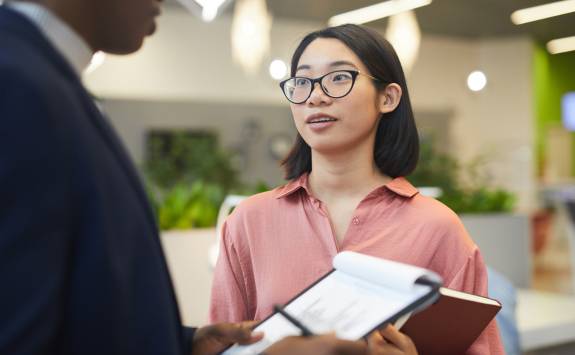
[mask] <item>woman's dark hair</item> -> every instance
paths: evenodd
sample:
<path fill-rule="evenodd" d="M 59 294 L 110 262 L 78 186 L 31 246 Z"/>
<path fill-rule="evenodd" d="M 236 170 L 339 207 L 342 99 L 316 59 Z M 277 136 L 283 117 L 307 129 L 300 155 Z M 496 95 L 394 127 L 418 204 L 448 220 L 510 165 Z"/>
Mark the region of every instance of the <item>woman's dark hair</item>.
<path fill-rule="evenodd" d="M 331 38 L 340 40 L 357 55 L 373 76 L 380 80 L 374 82 L 378 89 L 384 89 L 387 84 L 396 83 L 402 87 L 402 96 L 398 107 L 393 111 L 383 115 L 378 123 L 374 148 L 374 161 L 381 172 L 389 177 L 407 176 L 415 169 L 419 155 L 419 138 L 412 110 L 404 74 L 399 60 L 395 51 L 389 42 L 372 30 L 362 26 L 348 24 L 335 27 L 329 27 L 306 35 L 300 43 L 293 55 L 291 63 L 291 76 L 295 75 L 301 55 L 310 43 L 319 38 Z M 312 170 L 311 159 L 311 148 L 298 133 L 295 143 L 287 157 L 282 162 L 286 172 L 286 179 L 294 179 Z"/>

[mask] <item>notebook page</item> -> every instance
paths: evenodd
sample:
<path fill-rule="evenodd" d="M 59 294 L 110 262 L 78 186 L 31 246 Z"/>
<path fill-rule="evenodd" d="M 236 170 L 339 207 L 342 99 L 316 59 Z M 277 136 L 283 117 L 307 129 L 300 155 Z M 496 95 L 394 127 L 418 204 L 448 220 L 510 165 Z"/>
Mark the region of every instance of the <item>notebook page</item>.
<path fill-rule="evenodd" d="M 363 279 L 369 282 L 405 292 L 409 292 L 413 287 L 417 279 L 424 277 L 432 281 L 439 283 L 441 279 L 438 275 L 428 270 L 414 266 L 383 259 L 362 254 L 349 251 L 345 251 L 336 255 L 333 261 L 334 268 L 352 276 Z"/>
<path fill-rule="evenodd" d="M 359 339 L 404 308 L 429 292 L 429 286 L 415 285 L 410 292 L 404 292 L 368 282 L 351 276 L 336 270 L 321 282 L 310 289 L 304 295 L 287 305 L 285 309 L 299 320 L 313 332 L 319 334 L 334 331 L 339 338 L 353 340 Z"/>

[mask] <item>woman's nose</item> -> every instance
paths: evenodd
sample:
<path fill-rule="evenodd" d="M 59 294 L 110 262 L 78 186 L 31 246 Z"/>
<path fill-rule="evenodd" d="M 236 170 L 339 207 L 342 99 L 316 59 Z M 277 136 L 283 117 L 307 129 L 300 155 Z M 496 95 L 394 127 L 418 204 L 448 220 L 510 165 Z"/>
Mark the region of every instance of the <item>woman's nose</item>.
<path fill-rule="evenodd" d="M 317 105 L 323 103 L 330 102 L 331 98 L 325 94 L 325 93 L 322 88 L 320 83 L 314 83 L 310 96 L 308 99 L 308 104 L 315 105 Z"/>

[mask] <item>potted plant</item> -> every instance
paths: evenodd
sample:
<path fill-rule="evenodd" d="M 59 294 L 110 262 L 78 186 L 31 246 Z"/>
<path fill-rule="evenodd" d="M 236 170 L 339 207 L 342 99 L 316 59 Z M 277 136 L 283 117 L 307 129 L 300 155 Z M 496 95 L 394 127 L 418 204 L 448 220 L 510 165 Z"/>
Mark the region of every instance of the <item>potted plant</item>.
<path fill-rule="evenodd" d="M 458 214 L 470 235 L 479 247 L 487 264 L 503 274 L 519 287 L 529 287 L 531 282 L 531 237 L 529 216 L 513 213 L 516 197 L 513 193 L 502 188 L 491 186 L 489 182 L 489 177 L 481 170 L 483 159 L 477 159 L 467 164 L 462 164 L 447 154 L 435 151 L 431 140 L 422 140 L 419 165 L 413 175 L 408 178 L 416 186 L 431 186 L 438 187 L 442 192 L 438 199 Z"/>
<path fill-rule="evenodd" d="M 162 231 L 198 228 L 210 228 L 215 226 L 219 207 L 227 194 L 231 193 L 250 194 L 267 189 L 261 183 L 252 188 L 241 183 L 237 171 L 233 168 L 230 155 L 219 147 L 216 137 L 213 133 L 205 132 L 178 130 L 163 131 L 152 131 L 147 138 L 147 155 L 143 168 L 149 196 L 156 212 L 159 226 Z"/>

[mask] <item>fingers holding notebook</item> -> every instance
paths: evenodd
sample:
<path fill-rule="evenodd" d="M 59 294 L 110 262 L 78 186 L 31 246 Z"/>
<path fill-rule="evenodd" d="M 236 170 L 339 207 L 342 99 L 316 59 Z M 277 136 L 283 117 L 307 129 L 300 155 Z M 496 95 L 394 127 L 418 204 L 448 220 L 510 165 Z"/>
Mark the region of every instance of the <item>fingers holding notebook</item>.
<path fill-rule="evenodd" d="M 388 324 L 388 326 L 378 331 L 373 332 L 368 338 L 368 351 L 369 355 L 417 355 L 418 353 L 416 348 L 411 339 L 406 335 L 397 330 L 394 326 Z"/>
<path fill-rule="evenodd" d="M 308 337 L 287 337 L 274 344 L 270 347 L 266 349 L 262 355 L 282 355 L 286 354 L 311 355 L 368 355 L 367 347 L 364 341 L 350 341 L 339 339 L 333 334 Z"/>

